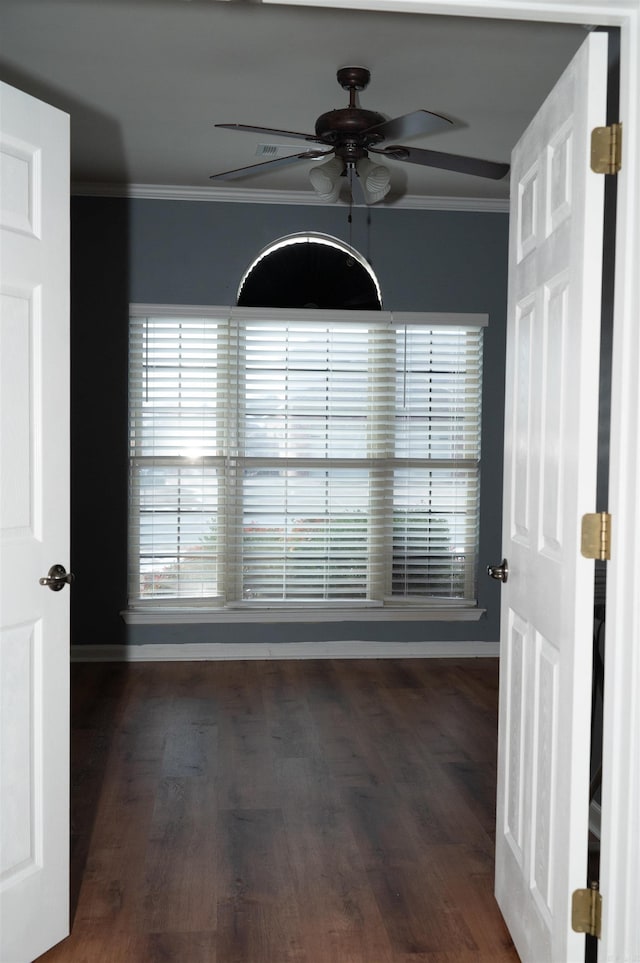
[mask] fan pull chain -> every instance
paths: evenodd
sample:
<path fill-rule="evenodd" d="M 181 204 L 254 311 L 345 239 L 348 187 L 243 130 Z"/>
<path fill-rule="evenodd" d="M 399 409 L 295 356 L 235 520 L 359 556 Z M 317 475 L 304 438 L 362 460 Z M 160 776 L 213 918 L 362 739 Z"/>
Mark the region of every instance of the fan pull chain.
<path fill-rule="evenodd" d="M 349 166 L 349 204 L 348 217 L 347 219 L 349 227 L 349 237 L 348 239 L 349 247 L 352 248 L 352 233 L 353 211 L 353 182 L 354 170 L 353 166 Z"/>

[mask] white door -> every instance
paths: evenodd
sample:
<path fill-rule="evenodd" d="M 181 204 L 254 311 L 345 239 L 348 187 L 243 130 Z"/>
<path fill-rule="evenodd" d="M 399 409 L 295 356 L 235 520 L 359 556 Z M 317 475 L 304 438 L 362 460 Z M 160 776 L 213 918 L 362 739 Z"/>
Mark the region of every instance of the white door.
<path fill-rule="evenodd" d="M 0 569 L 0 846 L 0 960 L 4 963 L 29 962 L 68 934 L 69 770 L 69 587 L 57 592 L 38 584 L 56 562 L 69 568 L 69 339 L 69 137 L 68 116 L 2 83 L 0 87 Z"/>
<path fill-rule="evenodd" d="M 496 842 L 496 896 L 523 963 L 584 961 L 585 937 L 571 931 L 571 891 L 586 887 L 594 563 L 580 556 L 581 515 L 595 511 L 602 239 L 604 177 L 590 171 L 590 132 L 605 123 L 607 59 L 607 35 L 595 32 L 589 36 L 513 152 L 512 167 L 506 395 L 503 548 L 509 576 L 502 589 L 499 754 Z"/>

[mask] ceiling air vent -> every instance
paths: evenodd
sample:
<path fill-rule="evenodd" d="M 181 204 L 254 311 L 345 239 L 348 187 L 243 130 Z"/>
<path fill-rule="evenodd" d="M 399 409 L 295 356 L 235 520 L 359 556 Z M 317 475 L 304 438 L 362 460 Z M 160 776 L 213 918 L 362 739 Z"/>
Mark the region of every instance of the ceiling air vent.
<path fill-rule="evenodd" d="M 256 156 L 273 157 L 277 156 L 280 152 L 285 153 L 292 153 L 292 147 L 285 145 L 263 144 L 259 144 L 256 149 Z"/>

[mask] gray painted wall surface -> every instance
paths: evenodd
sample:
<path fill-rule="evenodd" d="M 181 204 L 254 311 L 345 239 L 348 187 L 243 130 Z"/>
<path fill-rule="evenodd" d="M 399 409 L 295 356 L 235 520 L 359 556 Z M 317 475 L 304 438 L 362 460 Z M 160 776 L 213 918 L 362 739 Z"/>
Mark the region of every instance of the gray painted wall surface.
<path fill-rule="evenodd" d="M 499 637 L 499 586 L 482 575 L 487 564 L 500 559 L 505 324 L 507 276 L 508 215 L 356 208 L 349 226 L 346 207 L 284 206 L 77 197 L 72 200 L 72 566 L 76 576 L 72 596 L 72 643 L 77 644 L 286 641 L 364 639 L 375 641 L 496 641 Z M 416 622 L 377 622 L 264 625 L 126 626 L 118 613 L 126 607 L 127 469 L 127 348 L 129 303 L 234 304 L 240 278 L 259 250 L 278 237 L 305 230 L 330 233 L 352 244 L 370 261 L 382 287 L 384 309 L 489 313 L 490 323 L 485 339 L 479 600 L 488 615 L 477 623 Z"/>

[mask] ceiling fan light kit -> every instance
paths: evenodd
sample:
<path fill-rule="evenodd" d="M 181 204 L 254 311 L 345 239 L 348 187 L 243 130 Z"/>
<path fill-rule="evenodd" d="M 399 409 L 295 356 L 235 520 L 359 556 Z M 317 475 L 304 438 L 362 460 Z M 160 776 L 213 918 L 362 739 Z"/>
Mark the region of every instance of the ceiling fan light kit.
<path fill-rule="evenodd" d="M 355 172 L 358 178 L 358 182 L 367 204 L 374 204 L 384 199 L 391 187 L 390 181 L 391 173 L 387 168 L 381 165 L 372 163 L 368 158 L 364 157 L 354 162 Z M 309 175 L 310 182 L 320 199 L 326 202 L 337 202 L 340 193 L 342 176 L 348 173 L 348 166 L 341 158 L 333 157 L 332 159 L 312 168 Z"/>
<path fill-rule="evenodd" d="M 357 103 L 357 93 L 367 87 L 370 79 L 369 69 L 362 67 L 342 67 L 337 72 L 337 80 L 341 87 L 349 92 L 349 106 L 324 112 L 316 121 L 313 134 L 238 124 L 218 124 L 214 126 L 240 131 L 272 135 L 310 142 L 321 145 L 296 154 L 233 170 L 211 175 L 211 179 L 233 179 L 259 172 L 264 168 L 286 166 L 301 160 L 315 160 L 334 154 L 333 158 L 311 170 L 310 180 L 315 190 L 324 201 L 337 201 L 340 191 L 340 177 L 345 174 L 355 174 L 367 204 L 376 203 L 384 198 L 390 190 L 390 170 L 369 160 L 369 153 L 378 154 L 392 160 L 499 180 L 507 174 L 510 165 L 486 160 L 400 145 L 394 142 L 399 139 L 441 132 L 453 126 L 449 119 L 439 114 L 422 109 L 388 120 L 380 113 L 360 108 Z"/>
<path fill-rule="evenodd" d="M 377 203 L 382 200 L 389 193 L 391 186 L 391 171 L 382 165 L 373 163 L 369 158 L 362 158 L 356 162 L 356 172 L 365 196 L 366 202 L 370 204 Z"/>
<path fill-rule="evenodd" d="M 339 158 L 335 156 L 328 161 L 313 167 L 310 172 L 309 177 L 312 186 L 321 199 L 327 202 L 333 202 L 337 201 L 340 191 L 341 183 L 340 179 L 344 171 L 344 164 Z"/>

